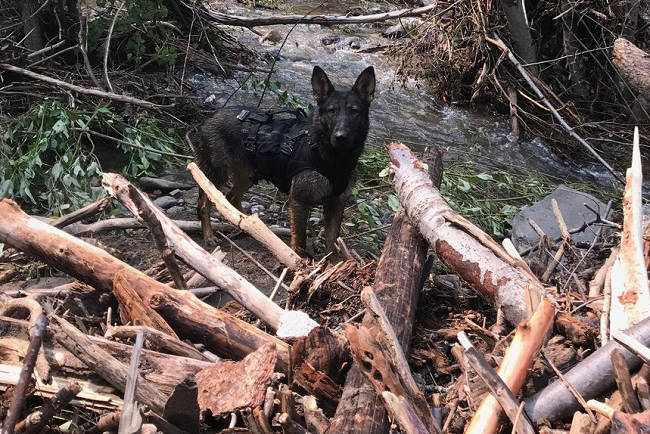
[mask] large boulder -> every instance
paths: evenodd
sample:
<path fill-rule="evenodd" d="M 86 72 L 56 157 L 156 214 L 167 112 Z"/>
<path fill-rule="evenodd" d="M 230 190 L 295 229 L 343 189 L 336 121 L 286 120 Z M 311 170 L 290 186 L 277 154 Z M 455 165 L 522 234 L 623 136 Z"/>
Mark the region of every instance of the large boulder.
<path fill-rule="evenodd" d="M 556 200 L 563 217 L 569 230 L 581 227 L 585 223 L 594 222 L 595 214 L 584 206 L 585 203 L 595 210 L 599 211 L 601 217 L 605 217 L 606 204 L 589 194 L 561 185 L 552 193 L 540 201 L 524 209 L 514 216 L 512 227 L 511 239 L 519 251 L 536 244 L 540 238 L 527 221 L 528 217 L 536 222 L 545 233 L 545 234 L 554 239 L 561 239 L 561 232 L 552 209 L 552 199 Z M 573 243 L 591 243 L 599 226 L 591 224 L 581 231 L 571 235 Z"/>

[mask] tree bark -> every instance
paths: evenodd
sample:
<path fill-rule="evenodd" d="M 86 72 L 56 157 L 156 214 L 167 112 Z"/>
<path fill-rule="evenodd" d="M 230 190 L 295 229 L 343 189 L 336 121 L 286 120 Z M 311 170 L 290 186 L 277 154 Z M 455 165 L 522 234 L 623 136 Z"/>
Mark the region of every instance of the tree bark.
<path fill-rule="evenodd" d="M 38 16 L 37 12 L 40 6 L 38 0 L 21 0 L 17 2 L 21 11 L 21 16 L 23 23 L 23 27 L 25 39 L 23 43 L 26 48 L 33 51 L 37 51 L 43 48 L 43 41 L 41 25 Z"/>
<path fill-rule="evenodd" d="M 612 62 L 619 72 L 624 80 L 641 96 L 650 103 L 650 55 L 636 46 L 631 42 L 623 38 L 619 38 L 614 41 L 612 53 Z"/>
<path fill-rule="evenodd" d="M 526 13 L 521 0 L 502 0 L 501 6 L 508 22 L 512 43 L 515 53 L 525 64 L 532 64 L 537 62 L 537 57 L 536 48 L 533 42 L 531 33 L 526 18 Z M 537 66 L 536 65 L 525 66 L 528 72 L 536 75 L 537 71 Z"/>
<path fill-rule="evenodd" d="M 385 242 L 383 251 L 377 269 L 373 289 L 394 329 L 402 348 L 408 352 L 417 302 L 421 285 L 421 280 L 428 246 L 415 225 L 411 224 L 404 210 L 400 207 L 395 216 Z M 382 398 L 376 394 L 373 387 L 357 367 L 353 366 L 348 374 L 342 396 L 328 432 L 333 433 L 386 433 L 390 426 Z M 440 185 L 442 175 L 442 151 L 438 148 L 430 148 L 431 155 L 425 157 L 432 172 L 433 184 Z M 371 321 L 371 315 L 367 313 L 362 323 L 366 324 Z"/>
<path fill-rule="evenodd" d="M 276 343 L 278 350 L 278 370 L 285 372 L 288 365 L 288 344 L 235 317 L 204 303 L 188 291 L 178 291 L 156 281 L 105 252 L 24 213 L 15 202 L 4 198 L 0 203 L 0 241 L 42 260 L 48 264 L 100 290 L 111 291 L 113 287 L 113 279 L 118 273 L 123 272 L 124 277 L 145 303 L 154 308 L 174 329 L 180 337 L 204 343 L 208 349 L 224 357 L 240 359 L 268 342 Z"/>

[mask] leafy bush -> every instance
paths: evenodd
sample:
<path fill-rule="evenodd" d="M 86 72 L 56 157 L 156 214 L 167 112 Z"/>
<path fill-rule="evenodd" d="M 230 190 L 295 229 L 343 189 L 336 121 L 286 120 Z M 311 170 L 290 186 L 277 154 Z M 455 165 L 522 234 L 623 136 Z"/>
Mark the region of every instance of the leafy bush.
<path fill-rule="evenodd" d="M 33 212 L 46 211 L 59 215 L 80 207 L 94 199 L 91 187 L 91 179 L 101 174 L 101 166 L 94 152 L 96 146 L 105 146 L 98 138 L 83 132 L 89 130 L 117 134 L 126 142 L 161 151 L 173 151 L 169 144 L 177 142 L 159 129 L 155 120 L 144 120 L 136 127 L 128 125 L 121 116 L 115 114 L 104 106 L 93 110 L 73 109 L 58 101 L 46 99 L 40 104 L 33 107 L 23 115 L 3 120 L 0 128 L 0 198 L 10 197 L 32 207 Z M 120 144 L 119 148 L 125 155 L 126 164 L 122 172 L 131 178 L 152 173 L 170 160 L 164 160 L 160 154 Z M 103 194 L 98 190 L 94 195 Z"/>

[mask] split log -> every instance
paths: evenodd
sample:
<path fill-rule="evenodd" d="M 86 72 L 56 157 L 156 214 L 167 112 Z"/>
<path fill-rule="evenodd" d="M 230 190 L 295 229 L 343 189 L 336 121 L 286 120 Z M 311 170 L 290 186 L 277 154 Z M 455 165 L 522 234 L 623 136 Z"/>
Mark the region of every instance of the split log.
<path fill-rule="evenodd" d="M 256 214 L 251 215 L 247 215 L 241 212 L 228 202 L 224 194 L 216 188 L 195 163 L 190 163 L 187 167 L 193 176 L 200 188 L 204 191 L 207 196 L 215 205 L 219 213 L 223 216 L 231 223 L 243 231 L 248 233 L 268 249 L 272 253 L 276 256 L 281 263 L 293 271 L 297 271 L 303 266 L 303 262 L 299 255 L 295 252 L 277 236 L 271 232 Z"/>
<path fill-rule="evenodd" d="M 512 393 L 517 394 L 524 382 L 535 355 L 542 345 L 547 332 L 553 321 L 555 308 L 551 302 L 544 298 L 539 305 L 530 319 L 522 322 L 517 328 L 515 335 L 502 360 L 497 372 Z M 466 433 L 484 433 L 488 434 L 497 432 L 499 418 L 502 413 L 501 407 L 496 398 L 490 394 L 484 398 L 467 428 Z"/>
<path fill-rule="evenodd" d="M 622 76 L 639 95 L 643 97 L 646 101 L 650 102 L 650 55 L 636 46 L 631 42 L 623 38 L 619 38 L 614 41 L 612 52 L 612 62 Z"/>
<path fill-rule="evenodd" d="M 422 6 L 424 7 L 402 9 L 393 11 L 369 15 L 351 16 L 311 15 L 285 15 L 265 17 L 247 17 L 237 16 L 214 12 L 202 6 L 199 11 L 206 19 L 223 25 L 228 25 L 252 28 L 252 27 L 273 25 L 280 24 L 320 24 L 324 25 L 341 24 L 353 24 L 377 22 L 408 17 L 419 16 L 433 11 L 436 7 L 435 5 Z"/>
<path fill-rule="evenodd" d="M 611 362 L 611 353 L 616 348 L 621 351 L 630 370 L 634 371 L 640 366 L 641 360 L 616 342 L 612 340 L 565 373 L 566 380 L 574 386 L 578 393 L 586 399 L 598 396 L 610 389 L 615 383 L 613 368 Z M 533 396 L 525 400 L 527 412 L 533 422 L 546 418 L 552 422 L 571 416 L 573 412 L 579 409 L 579 404 L 570 390 L 560 380 L 556 380 Z M 624 332 L 627 335 L 634 337 L 644 345 L 650 344 L 650 318 L 642 321 Z"/>
<path fill-rule="evenodd" d="M 116 359 L 93 343 L 89 338 L 62 318 L 52 316 L 55 322 L 49 326 L 57 341 L 81 360 L 88 366 L 93 368 L 100 376 L 123 393 L 127 383 L 128 370 L 127 366 Z M 162 414 L 167 397 L 138 374 L 137 378 L 138 386 L 135 395 L 138 401 L 148 406 L 156 413 Z"/>
<path fill-rule="evenodd" d="M 147 206 L 152 214 L 158 219 L 168 241 L 175 253 L 204 276 L 226 291 L 241 304 L 277 331 L 278 336 L 298 336 L 305 335 L 318 324 L 302 312 L 285 310 L 273 302 L 243 277 L 208 253 L 171 222 L 169 218 L 152 203 L 147 197 L 134 187 L 125 179 L 119 175 L 107 173 L 103 175 L 102 184 L 109 194 L 120 200 L 136 218 L 140 218 L 141 211 L 132 199 L 130 194 L 139 195 L 140 203 Z"/>
<path fill-rule="evenodd" d="M 498 308 L 503 310 L 504 316 L 511 324 L 518 324 L 528 317 L 527 293 L 531 295 L 534 303 L 538 302 L 544 293 L 544 288 L 534 275 L 528 273 L 528 267 L 521 264 L 521 260 L 512 257 L 497 243 L 481 230 L 468 222 L 452 210 L 423 170 L 423 166 L 408 147 L 398 143 L 394 143 L 389 146 L 395 189 L 402 205 L 413 222 L 417 224 L 420 231 L 433 248 L 440 259 L 451 269 L 474 288 L 476 292 Z"/>
<path fill-rule="evenodd" d="M 210 350 L 224 357 L 240 359 L 268 342 L 274 343 L 278 350 L 278 369 L 284 373 L 288 365 L 288 344 L 260 330 L 255 327 L 201 301 L 188 291 L 177 291 L 154 280 L 105 252 L 47 224 L 27 215 L 11 200 L 3 199 L 0 203 L 0 242 L 6 243 L 55 267 L 100 290 L 111 291 L 113 286 L 113 279 L 119 272 L 124 271 L 131 287 L 135 289 L 144 302 L 154 308 L 182 337 L 204 343 Z"/>
<path fill-rule="evenodd" d="M 344 332 L 350 343 L 350 348 L 356 364 L 374 387 L 376 393 L 386 399 L 386 408 L 393 418 L 403 422 L 402 428 L 408 432 L 441 432 L 440 428 L 433 417 L 433 413 L 422 393 L 418 388 L 413 378 L 407 361 L 397 337 L 371 288 L 365 287 L 361 296 L 368 313 L 373 316 L 368 322 L 369 326 L 363 325 L 358 328 L 352 324 Z M 383 395 L 384 391 L 389 391 L 392 395 Z"/>
<path fill-rule="evenodd" d="M 610 333 L 624 330 L 650 316 L 650 294 L 647 271 L 643 249 L 642 173 L 638 126 L 634 131 L 632 163 L 626 174 L 626 183 L 623 199 L 623 232 L 618 256 L 611 269 L 611 304 L 609 317 L 610 321 Z"/>
<path fill-rule="evenodd" d="M 397 212 L 387 235 L 382 254 L 377 267 L 373 289 L 394 329 L 401 346 L 407 353 L 410 343 L 412 330 L 426 257 L 428 246 L 401 206 Z M 376 394 L 371 384 L 355 365 L 348 374 L 340 401 L 328 432 L 333 433 L 386 433 L 390 426 L 382 398 Z M 434 185 L 439 186 L 442 178 L 442 149 L 432 146 L 422 159 L 428 164 Z M 362 323 L 367 325 L 371 320 L 371 314 L 366 314 Z"/>

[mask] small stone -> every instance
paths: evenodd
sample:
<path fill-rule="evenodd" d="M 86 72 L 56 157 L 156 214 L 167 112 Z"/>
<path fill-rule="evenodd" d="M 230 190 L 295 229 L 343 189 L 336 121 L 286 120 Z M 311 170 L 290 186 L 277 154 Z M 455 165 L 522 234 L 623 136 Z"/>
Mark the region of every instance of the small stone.
<path fill-rule="evenodd" d="M 321 41 L 322 45 L 327 46 L 331 45 L 339 41 L 341 39 L 338 37 L 325 37 L 321 39 Z"/>
<path fill-rule="evenodd" d="M 176 197 L 181 193 L 181 190 L 180 189 L 176 189 L 172 191 L 168 194 L 171 196 Z"/>
<path fill-rule="evenodd" d="M 216 95 L 212 94 L 211 94 L 204 100 L 204 104 L 208 104 L 212 102 L 216 99 Z"/>
<path fill-rule="evenodd" d="M 257 204 L 256 205 L 252 205 L 250 208 L 250 213 L 253 214 L 259 214 L 265 211 L 265 207 L 263 205 Z"/>
<path fill-rule="evenodd" d="M 319 223 L 320 222 L 320 218 L 315 216 L 313 216 L 308 219 L 309 223 L 314 225 Z"/>
<path fill-rule="evenodd" d="M 173 206 L 168 209 L 167 210 L 167 214 L 171 216 L 177 216 L 183 213 L 185 210 L 183 207 L 179 206 Z"/>
<path fill-rule="evenodd" d="M 248 212 L 250 211 L 251 207 L 251 203 L 246 201 L 242 201 L 241 206 L 243 211 Z"/>
<path fill-rule="evenodd" d="M 167 209 L 173 206 L 175 206 L 181 204 L 181 203 L 182 202 L 177 199 L 170 196 L 161 196 L 157 198 L 152 202 L 161 209 Z"/>
<path fill-rule="evenodd" d="M 268 210 L 270 213 L 274 213 L 277 214 L 281 212 L 282 208 L 280 205 L 277 204 L 273 204 L 269 206 Z"/>

